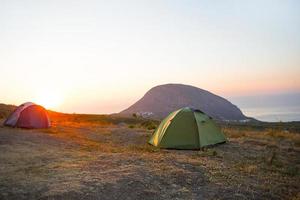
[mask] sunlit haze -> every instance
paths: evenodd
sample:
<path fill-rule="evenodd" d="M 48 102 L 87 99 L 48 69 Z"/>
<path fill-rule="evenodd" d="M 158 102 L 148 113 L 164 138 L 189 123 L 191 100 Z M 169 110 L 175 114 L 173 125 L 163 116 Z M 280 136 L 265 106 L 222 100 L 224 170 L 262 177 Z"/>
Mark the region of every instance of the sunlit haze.
<path fill-rule="evenodd" d="M 0 0 L 0 103 L 19 104 L 28 101 L 33 101 L 53 110 L 74 113 L 107 113 L 118 112 L 132 104 L 153 86 L 168 83 L 182 83 L 202 88 L 228 98 L 243 96 L 300 92 L 300 1 L 285 0 L 213 1 L 178 1 L 174 0 L 124 1 L 71 1 L 64 0 L 34 1 Z"/>

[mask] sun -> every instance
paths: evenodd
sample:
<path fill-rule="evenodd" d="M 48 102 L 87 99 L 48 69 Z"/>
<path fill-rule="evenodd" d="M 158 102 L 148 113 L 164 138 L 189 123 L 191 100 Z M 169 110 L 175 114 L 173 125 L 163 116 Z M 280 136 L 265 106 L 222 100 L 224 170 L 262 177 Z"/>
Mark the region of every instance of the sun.
<path fill-rule="evenodd" d="M 35 99 L 37 99 L 34 101 L 38 104 L 43 106 L 48 109 L 56 109 L 61 105 L 63 101 L 63 97 L 62 96 L 59 92 L 52 90 L 46 90 L 44 91 L 38 92 Z"/>

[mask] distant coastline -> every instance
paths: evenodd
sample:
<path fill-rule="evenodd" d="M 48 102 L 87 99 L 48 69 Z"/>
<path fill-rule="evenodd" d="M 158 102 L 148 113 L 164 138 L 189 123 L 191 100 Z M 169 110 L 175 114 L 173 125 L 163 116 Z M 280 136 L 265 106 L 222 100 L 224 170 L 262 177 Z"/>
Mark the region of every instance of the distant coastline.
<path fill-rule="evenodd" d="M 279 121 L 285 122 L 296 121 L 300 121 L 300 106 L 297 107 L 293 106 L 287 106 L 285 107 L 267 107 L 247 108 L 241 108 L 241 109 L 246 116 L 253 117 L 261 121 L 272 122 L 281 122 Z"/>
<path fill-rule="evenodd" d="M 232 102 L 238 106 L 246 116 L 255 118 L 262 121 L 271 122 L 281 122 L 300 121 L 300 93 L 291 93 L 287 94 L 265 95 L 258 96 L 238 97 L 229 98 Z"/>

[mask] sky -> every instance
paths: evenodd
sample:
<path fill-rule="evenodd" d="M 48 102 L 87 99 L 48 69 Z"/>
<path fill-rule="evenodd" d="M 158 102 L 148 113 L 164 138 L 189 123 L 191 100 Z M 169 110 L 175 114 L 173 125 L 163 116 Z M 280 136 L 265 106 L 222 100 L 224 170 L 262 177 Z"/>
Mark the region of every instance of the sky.
<path fill-rule="evenodd" d="M 27 101 L 33 101 L 54 110 L 73 113 L 111 113 L 121 111 L 143 96 L 145 92 L 154 86 L 167 83 L 182 83 L 202 88 L 227 98 L 233 98 L 237 96 L 249 96 L 286 93 L 300 93 L 300 1 L 294 0 L 221 0 L 147 0 L 126 1 L 118 0 L 103 1 L 97 0 L 18 0 L 0 0 L 0 102 L 18 105 Z"/>

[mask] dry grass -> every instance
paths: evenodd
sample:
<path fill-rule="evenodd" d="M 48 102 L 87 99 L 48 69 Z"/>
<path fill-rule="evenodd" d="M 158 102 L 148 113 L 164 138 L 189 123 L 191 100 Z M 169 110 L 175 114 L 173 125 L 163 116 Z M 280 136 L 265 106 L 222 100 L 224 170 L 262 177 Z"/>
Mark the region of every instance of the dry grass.
<path fill-rule="evenodd" d="M 224 131 L 228 138 L 229 143 L 197 151 L 161 150 L 147 144 L 152 131 L 139 122 L 135 123 L 131 121 L 111 119 L 94 116 L 71 116 L 52 116 L 54 125 L 50 129 L 32 130 L 25 130 L 0 127 L 0 199 L 142 199 L 285 199 L 298 199 L 300 190 L 299 181 L 300 180 L 299 169 L 300 159 L 299 134 L 285 131 L 269 129 L 260 130 L 240 127 L 225 127 Z M 128 124 L 134 124 L 135 128 L 128 128 Z"/>

